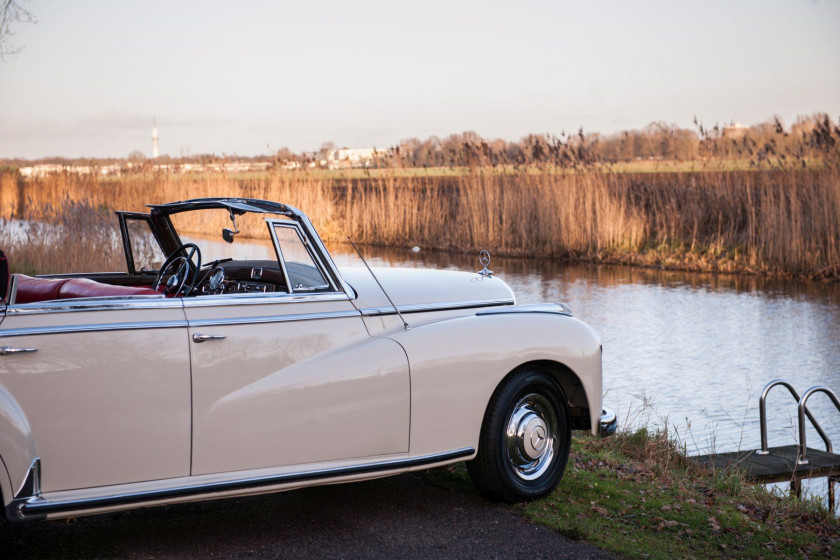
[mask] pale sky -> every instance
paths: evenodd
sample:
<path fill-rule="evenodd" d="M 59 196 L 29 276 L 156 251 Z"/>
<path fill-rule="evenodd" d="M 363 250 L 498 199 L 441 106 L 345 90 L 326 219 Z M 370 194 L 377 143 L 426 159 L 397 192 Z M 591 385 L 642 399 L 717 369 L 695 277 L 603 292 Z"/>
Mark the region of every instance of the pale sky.
<path fill-rule="evenodd" d="M 434 0 L 410 3 L 357 0 L 353 2 L 202 1 L 20 0 L 39 20 L 36 25 L 16 24 L 12 43 L 25 49 L 0 64 L 0 157 L 125 157 L 134 149 L 150 155 L 152 117 L 158 118 L 161 153 L 174 156 L 206 153 L 258 156 L 285 146 L 295 151 L 316 150 L 325 140 L 347 147 L 388 147 L 406 137 L 442 136 L 471 129 L 484 137 L 517 140 L 528 133 L 590 131 L 609 133 L 661 121 L 691 128 L 695 114 L 705 125 L 734 121 L 752 125 L 778 114 L 787 126 L 799 115 L 827 111 L 835 121 L 840 114 L 840 0 L 606 1 L 521 0 L 517 2 Z"/>

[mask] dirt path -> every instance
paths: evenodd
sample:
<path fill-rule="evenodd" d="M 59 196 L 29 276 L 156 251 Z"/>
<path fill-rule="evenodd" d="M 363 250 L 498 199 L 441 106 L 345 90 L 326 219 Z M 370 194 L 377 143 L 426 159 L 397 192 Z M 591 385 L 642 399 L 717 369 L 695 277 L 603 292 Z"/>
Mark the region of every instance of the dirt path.
<path fill-rule="evenodd" d="M 389 558 L 522 558 L 533 560 L 544 558 L 608 559 L 613 557 L 590 545 L 566 539 L 557 532 L 526 522 L 514 508 L 490 503 L 462 492 L 438 487 L 417 474 L 362 483 L 312 488 L 280 494 L 188 504 L 80 518 L 73 522 L 40 522 L 0 525 L 0 558 L 83 558 L 106 557 L 150 558 Z"/>

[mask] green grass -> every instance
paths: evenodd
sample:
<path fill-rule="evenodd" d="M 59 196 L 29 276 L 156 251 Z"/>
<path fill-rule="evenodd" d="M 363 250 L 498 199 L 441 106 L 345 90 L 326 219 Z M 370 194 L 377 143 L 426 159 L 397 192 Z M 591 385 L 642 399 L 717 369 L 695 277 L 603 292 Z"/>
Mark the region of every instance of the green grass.
<path fill-rule="evenodd" d="M 840 557 L 840 521 L 816 502 L 772 495 L 763 488 L 746 485 L 739 472 L 704 472 L 687 459 L 667 437 L 642 430 L 601 440 L 587 436 L 574 438 L 572 455 L 563 478 L 557 489 L 545 499 L 516 506 L 526 518 L 559 531 L 570 538 L 585 541 L 617 554 L 632 558 L 805 558 Z M 445 471 L 437 471 L 428 475 L 433 482 L 473 493 L 465 468 L 460 465 Z"/>

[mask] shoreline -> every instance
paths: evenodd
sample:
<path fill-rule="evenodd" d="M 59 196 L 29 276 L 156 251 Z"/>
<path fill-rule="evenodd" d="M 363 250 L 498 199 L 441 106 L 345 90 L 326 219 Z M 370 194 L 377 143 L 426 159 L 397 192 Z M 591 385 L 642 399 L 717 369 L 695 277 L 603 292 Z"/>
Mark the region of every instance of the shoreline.
<path fill-rule="evenodd" d="M 734 557 L 799 558 L 804 556 L 837 557 L 840 553 L 840 518 L 830 512 L 816 499 L 798 499 L 773 493 L 759 485 L 749 485 L 739 471 L 707 470 L 694 463 L 666 433 L 640 429 L 633 432 L 621 432 L 604 439 L 574 434 L 571 456 L 562 479 L 554 493 L 541 500 L 515 506 L 526 519 L 553 529 L 570 538 L 587 542 L 611 553 L 630 558 L 730 558 Z M 426 473 L 433 483 L 467 493 L 474 493 L 463 464 Z"/>
<path fill-rule="evenodd" d="M 704 267 L 698 264 L 695 258 L 689 259 L 692 263 L 688 265 L 686 259 L 679 259 L 685 253 L 629 253 L 617 254 L 611 251 L 601 255 L 581 256 L 545 256 L 530 254 L 512 254 L 494 251 L 492 247 L 488 247 L 491 257 L 505 259 L 517 259 L 529 261 L 543 261 L 548 260 L 565 265 L 582 265 L 628 267 L 644 270 L 738 278 L 753 278 L 774 281 L 795 281 L 819 284 L 832 284 L 840 282 L 840 264 L 830 266 L 812 273 L 797 273 L 769 268 L 754 268 L 732 259 L 716 259 L 714 267 Z M 399 251 L 411 251 L 412 245 L 392 245 L 373 242 L 359 243 L 360 246 Z M 462 255 L 472 255 L 472 251 L 458 250 L 453 248 L 423 247 L 422 251 L 428 253 Z M 350 246 L 344 237 L 324 237 L 325 244 Z"/>

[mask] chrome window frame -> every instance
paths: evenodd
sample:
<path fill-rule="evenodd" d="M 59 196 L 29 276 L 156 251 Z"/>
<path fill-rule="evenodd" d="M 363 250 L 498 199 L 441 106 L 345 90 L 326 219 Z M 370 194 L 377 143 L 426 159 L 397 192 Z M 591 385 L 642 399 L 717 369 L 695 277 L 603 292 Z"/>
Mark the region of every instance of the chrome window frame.
<path fill-rule="evenodd" d="M 151 234 L 157 243 L 165 262 L 167 255 L 166 251 L 156 229 L 153 225 L 150 214 L 135 212 L 128 212 L 120 211 L 115 213 L 117 214 L 127 268 L 127 274 L 133 276 L 137 276 L 145 274 L 153 274 L 159 272 L 159 270 L 153 270 L 137 271 L 133 249 L 131 245 L 131 237 L 128 225 L 128 221 L 145 221 Z"/>
<path fill-rule="evenodd" d="M 300 224 L 295 221 L 286 219 L 266 218 L 265 220 L 268 225 L 271 237 L 275 247 L 275 251 L 288 284 L 289 293 L 329 293 L 338 291 L 336 284 L 331 275 L 305 234 Z M 294 229 L 295 232 L 321 275 L 327 283 L 326 290 L 321 290 L 305 289 L 298 291 L 292 284 L 291 278 L 288 273 L 276 229 L 277 227 Z"/>

